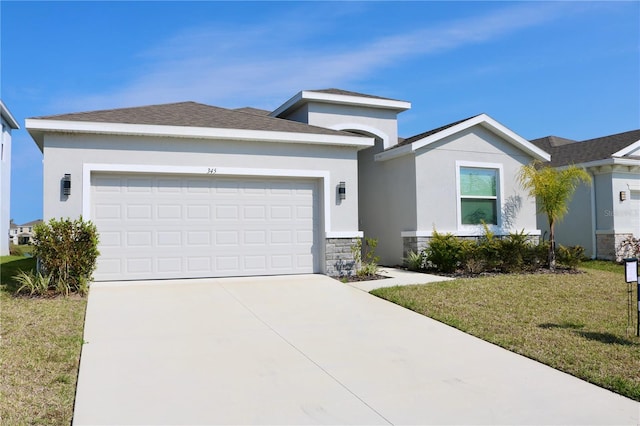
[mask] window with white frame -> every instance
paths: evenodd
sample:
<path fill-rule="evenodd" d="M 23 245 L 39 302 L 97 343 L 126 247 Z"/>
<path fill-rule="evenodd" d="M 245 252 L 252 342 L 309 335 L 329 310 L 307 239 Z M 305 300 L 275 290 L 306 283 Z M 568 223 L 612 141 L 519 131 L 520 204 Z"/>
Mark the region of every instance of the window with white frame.
<path fill-rule="evenodd" d="M 478 225 L 484 223 L 491 225 L 498 225 L 499 215 L 499 202 L 498 198 L 499 188 L 499 169 L 495 168 L 473 167 L 461 166 L 459 169 L 460 221 L 462 225 Z"/>

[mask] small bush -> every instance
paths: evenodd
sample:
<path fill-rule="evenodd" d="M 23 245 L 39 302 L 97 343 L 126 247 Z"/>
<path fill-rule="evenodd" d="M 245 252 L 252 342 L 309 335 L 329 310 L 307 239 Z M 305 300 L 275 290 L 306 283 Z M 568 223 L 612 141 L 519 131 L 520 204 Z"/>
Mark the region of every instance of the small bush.
<path fill-rule="evenodd" d="M 425 258 L 427 263 L 436 270 L 447 273 L 451 273 L 455 271 L 461 259 L 462 251 L 460 240 L 451 234 L 440 234 L 434 230 L 429 245 L 425 250 Z"/>
<path fill-rule="evenodd" d="M 51 279 L 50 275 L 43 275 L 40 273 L 27 272 L 20 270 L 14 277 L 14 279 L 19 285 L 15 293 L 18 294 L 27 294 L 30 296 L 35 296 L 33 295 L 41 296 L 46 294 L 49 288 Z"/>
<path fill-rule="evenodd" d="M 41 271 L 51 277 L 51 285 L 58 293 L 67 295 L 71 292 L 86 293 L 87 283 L 91 280 L 99 253 L 97 248 L 98 242 L 98 235 L 96 226 L 89 221 L 85 222 L 81 217 L 75 220 L 65 219 L 57 220 L 53 219 L 46 223 L 37 224 L 34 228 L 34 252 L 38 259 Z"/>
<path fill-rule="evenodd" d="M 576 270 L 577 268 L 585 258 L 584 253 L 585 251 L 583 247 L 578 245 L 574 246 L 566 247 L 562 245 L 559 245 L 557 251 L 557 259 L 559 263 L 568 267 L 573 270 Z"/>
<path fill-rule="evenodd" d="M 461 263 L 467 273 L 472 274 L 478 274 L 485 271 L 487 266 L 483 254 L 477 241 L 467 240 L 460 240 L 461 256 Z"/>
<path fill-rule="evenodd" d="M 412 251 L 412 250 L 408 252 L 407 257 L 405 257 L 404 262 L 408 269 L 412 271 L 419 271 L 425 269 L 425 257 L 424 252 L 417 253 Z"/>
<path fill-rule="evenodd" d="M 523 270 L 525 265 L 525 260 L 528 256 L 527 253 L 532 249 L 532 245 L 527 234 L 522 230 L 521 232 L 511 233 L 499 241 L 498 248 L 499 257 L 501 261 L 500 267 L 503 272 L 518 272 Z"/>

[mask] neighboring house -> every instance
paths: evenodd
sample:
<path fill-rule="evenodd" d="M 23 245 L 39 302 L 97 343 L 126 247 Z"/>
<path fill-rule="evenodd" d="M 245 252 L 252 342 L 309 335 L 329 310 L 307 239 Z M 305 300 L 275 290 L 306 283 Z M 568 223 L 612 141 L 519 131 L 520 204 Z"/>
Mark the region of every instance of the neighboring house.
<path fill-rule="evenodd" d="M 11 222 L 9 232 L 9 241 L 16 245 L 32 244 L 34 234 L 33 229 L 37 224 L 42 223 L 42 220 L 36 220 L 20 225 Z"/>
<path fill-rule="evenodd" d="M 584 247 L 587 255 L 593 258 L 608 259 L 616 259 L 621 242 L 630 237 L 640 238 L 640 129 L 583 141 L 578 141 L 550 136 L 531 141 L 537 146 L 551 153 L 551 166 L 560 167 L 574 165 L 584 168 L 592 177 L 592 186 L 582 185 L 578 187 L 569 208 L 569 212 L 565 218 L 556 225 L 556 242 L 565 245 L 580 245 Z M 540 216 L 538 222 L 541 229 L 547 230 L 546 217 Z"/>
<path fill-rule="evenodd" d="M 2 101 L 0 99 L 0 119 L 2 126 L 2 132 L 0 136 L 0 227 L 0 235 L 4 235 L 0 240 L 0 255 L 9 255 L 9 244 L 7 236 L 9 232 L 10 220 L 10 199 L 11 185 L 10 181 L 11 175 L 11 131 L 19 129 L 19 125 L 15 119 Z"/>
<path fill-rule="evenodd" d="M 351 247 L 363 235 L 379 239 L 378 249 L 384 264 L 401 264 L 404 248 L 424 243 L 434 228 L 459 235 L 480 235 L 482 218 L 498 233 L 523 230 L 537 237 L 534 204 L 513 182 L 518 167 L 535 159 L 550 160 L 547 154 L 484 114 L 404 140 L 398 138 L 397 114 L 410 108 L 409 102 L 333 89 L 300 92 L 272 112 L 252 108 L 226 109 L 190 102 L 68 114 L 27 119 L 26 127 L 44 154 L 44 219 L 82 216 L 95 222 L 100 234 L 100 253 L 95 280 L 208 277 L 308 273 L 340 274 L 353 267 Z"/>

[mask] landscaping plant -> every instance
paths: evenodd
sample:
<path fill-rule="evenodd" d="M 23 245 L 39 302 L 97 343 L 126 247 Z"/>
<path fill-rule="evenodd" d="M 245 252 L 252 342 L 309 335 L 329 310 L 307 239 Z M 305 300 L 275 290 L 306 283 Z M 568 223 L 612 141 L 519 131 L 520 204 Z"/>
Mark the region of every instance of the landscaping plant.
<path fill-rule="evenodd" d="M 543 164 L 538 159 L 531 163 L 521 167 L 517 178 L 523 189 L 528 190 L 529 195 L 537 198 L 538 211 L 547 215 L 549 227 L 549 239 L 548 264 L 550 269 L 555 269 L 556 263 L 555 240 L 555 224 L 564 217 L 568 210 L 569 203 L 578 185 L 582 182 L 591 185 L 591 176 L 584 170 L 573 165 L 561 170 Z"/>
<path fill-rule="evenodd" d="M 34 254 L 38 258 L 40 274 L 50 276 L 50 289 L 59 294 L 67 294 L 74 292 L 85 294 L 88 288 L 88 284 L 96 267 L 96 262 L 99 254 L 98 247 L 98 234 L 97 229 L 91 221 L 84 221 L 81 217 L 75 220 L 65 219 L 53 219 L 46 223 L 37 224 L 34 228 Z"/>
<path fill-rule="evenodd" d="M 356 243 L 351 248 L 352 253 L 357 268 L 356 271 L 356 275 L 360 277 L 368 277 L 377 275 L 379 268 L 378 262 L 380 257 L 375 255 L 375 250 L 378 243 L 377 239 L 371 238 L 365 238 L 365 248 L 363 251 L 362 240 L 358 239 Z"/>

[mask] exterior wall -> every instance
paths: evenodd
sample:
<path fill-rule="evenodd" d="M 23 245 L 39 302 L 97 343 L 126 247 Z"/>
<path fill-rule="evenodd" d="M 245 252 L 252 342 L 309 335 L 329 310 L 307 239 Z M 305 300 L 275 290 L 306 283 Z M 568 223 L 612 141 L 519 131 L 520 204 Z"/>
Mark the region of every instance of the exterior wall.
<path fill-rule="evenodd" d="M 354 257 L 351 249 L 357 242 L 360 238 L 327 238 L 325 241 L 325 273 L 330 276 L 353 276 L 360 265 L 356 265 Z"/>
<path fill-rule="evenodd" d="M 585 249 L 585 256 L 591 257 L 595 256 L 594 250 L 595 236 L 593 229 L 592 187 L 581 183 L 577 188 L 572 199 L 569 204 L 568 212 L 562 220 L 556 223 L 555 228 L 556 233 L 555 237 L 557 245 L 571 246 L 580 245 Z M 538 224 L 542 232 L 545 239 L 549 239 L 549 229 L 547 216 L 543 214 L 538 214 Z"/>
<path fill-rule="evenodd" d="M 334 105 L 319 103 L 308 103 L 308 124 L 328 128 L 340 130 L 358 130 L 375 135 L 383 139 L 385 149 L 397 144 L 398 135 L 397 126 L 397 111 L 374 108 L 370 108 L 354 106 Z"/>
<path fill-rule="evenodd" d="M 10 183 L 11 173 L 11 128 L 5 120 L 1 119 L 2 125 L 0 138 L 1 136 L 0 173 L 0 228 L 0 255 L 9 255 L 9 241 L 8 237 L 10 221 L 10 193 L 11 187 Z"/>
<path fill-rule="evenodd" d="M 640 238 L 640 199 L 631 196 L 631 188 L 640 188 L 640 174 L 635 169 L 622 166 L 615 166 L 595 175 L 596 187 L 596 201 L 597 223 L 596 231 L 597 251 L 597 257 L 601 259 L 614 260 L 619 260 L 625 256 L 618 251 L 622 241 L 630 237 Z M 621 202 L 619 193 L 624 191 L 627 199 Z"/>
<path fill-rule="evenodd" d="M 380 264 L 392 266 L 403 263 L 403 243 L 401 235 L 402 231 L 412 229 L 415 225 L 415 164 L 413 156 L 406 156 L 383 162 L 375 162 L 373 156 L 383 150 L 382 141 L 377 139 L 374 147 L 368 148 L 359 152 L 358 156 L 359 166 L 359 225 L 364 234 L 365 238 L 373 238 L 378 240 L 376 253 L 380 258 Z"/>
<path fill-rule="evenodd" d="M 612 173 L 612 198 L 613 208 L 611 212 L 604 212 L 613 216 L 614 226 L 616 233 L 625 233 L 634 235 L 640 238 L 640 198 L 631 195 L 631 187 L 635 192 L 640 190 L 640 171 L 624 171 L 620 170 Z M 627 200 L 621 201 L 619 196 L 620 192 L 625 192 Z"/>
<path fill-rule="evenodd" d="M 530 197 L 521 189 L 516 181 L 516 176 L 521 166 L 529 163 L 532 159 L 529 155 L 480 126 L 475 126 L 462 132 L 444 139 L 432 145 L 427 146 L 416 152 L 416 177 L 417 217 L 416 230 L 420 235 L 429 236 L 434 228 L 440 232 L 449 232 L 462 236 L 482 233 L 482 226 L 463 226 L 458 223 L 459 202 L 457 192 L 457 172 L 456 161 L 498 164 L 502 166 L 501 187 L 498 192 L 502 197 L 499 201 L 501 208 L 502 226 L 494 231 L 499 234 L 506 234 L 513 231 L 537 232 L 535 199 Z"/>
<path fill-rule="evenodd" d="M 293 121 L 309 124 L 309 117 L 308 104 L 305 104 L 300 107 L 286 115 L 283 115 L 281 118 Z"/>
<path fill-rule="evenodd" d="M 66 135 L 48 134 L 44 140 L 44 220 L 63 217 L 76 218 L 83 213 L 83 186 L 91 183 L 83 181 L 83 164 L 151 165 L 171 167 L 182 166 L 202 166 L 203 172 L 208 168 L 225 168 L 258 169 L 267 173 L 274 170 L 286 174 L 288 170 L 296 171 L 300 170 L 326 172 L 329 177 L 329 208 L 322 203 L 319 214 L 327 232 L 338 234 L 340 238 L 357 236 L 358 226 L 358 200 L 357 151 L 355 147 L 348 147 L 260 142 L 222 141 L 124 136 L 90 135 Z M 61 180 L 66 173 L 71 174 L 71 196 L 63 196 L 61 190 Z M 346 200 L 337 200 L 336 189 L 341 180 L 346 183 L 348 195 Z M 327 211 L 329 217 L 323 217 L 322 211 Z M 321 203 L 324 198 L 321 184 Z"/>

